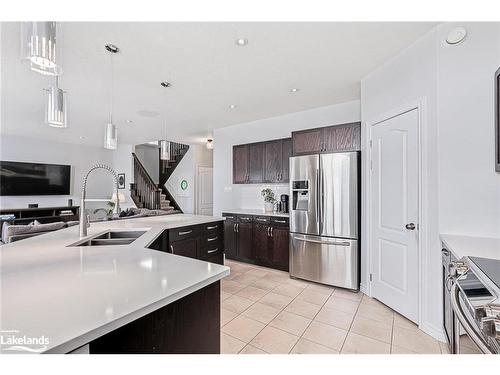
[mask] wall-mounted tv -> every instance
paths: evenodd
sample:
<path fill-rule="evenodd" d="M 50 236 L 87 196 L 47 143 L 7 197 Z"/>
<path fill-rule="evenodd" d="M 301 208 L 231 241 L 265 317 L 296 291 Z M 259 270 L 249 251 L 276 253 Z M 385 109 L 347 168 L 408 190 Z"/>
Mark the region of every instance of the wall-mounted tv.
<path fill-rule="evenodd" d="M 0 161 L 0 196 L 51 195 L 70 195 L 71 173 L 71 165 L 44 164 L 23 162 Z"/>

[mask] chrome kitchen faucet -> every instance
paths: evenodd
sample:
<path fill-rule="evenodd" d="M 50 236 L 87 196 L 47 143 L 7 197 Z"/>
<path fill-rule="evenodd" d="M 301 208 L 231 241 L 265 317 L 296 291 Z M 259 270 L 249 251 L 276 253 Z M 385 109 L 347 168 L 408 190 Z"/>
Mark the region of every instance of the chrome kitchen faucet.
<path fill-rule="evenodd" d="M 87 229 L 90 225 L 90 218 L 85 212 L 86 188 L 88 178 L 91 172 L 97 169 L 103 169 L 109 171 L 113 176 L 115 181 L 116 197 L 116 213 L 119 214 L 120 212 L 119 200 L 118 189 L 118 180 L 116 172 L 110 167 L 104 164 L 96 164 L 88 171 L 84 177 L 82 187 L 82 191 L 80 209 L 79 228 L 80 238 L 87 236 Z"/>

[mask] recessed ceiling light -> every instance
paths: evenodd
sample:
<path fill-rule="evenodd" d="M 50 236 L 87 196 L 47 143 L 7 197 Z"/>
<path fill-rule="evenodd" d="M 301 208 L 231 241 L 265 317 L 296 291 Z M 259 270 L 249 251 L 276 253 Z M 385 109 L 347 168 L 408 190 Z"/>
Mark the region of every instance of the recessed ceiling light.
<path fill-rule="evenodd" d="M 244 38 L 239 38 L 236 40 L 236 44 L 239 46 L 246 46 L 248 43 L 248 39 Z"/>
<path fill-rule="evenodd" d="M 137 111 L 137 113 L 138 115 L 143 117 L 154 118 L 159 116 L 159 113 L 155 111 L 149 110 L 141 110 Z"/>
<path fill-rule="evenodd" d="M 455 45 L 460 43 L 466 38 L 467 34 L 467 30 L 463 27 L 456 27 L 449 32 L 446 39 L 446 43 L 450 45 Z"/>
<path fill-rule="evenodd" d="M 290 92 L 294 93 L 299 91 L 299 89 L 297 88 L 292 88 L 291 87 Z"/>
<path fill-rule="evenodd" d="M 171 83 L 166 81 L 163 81 L 160 83 L 162 87 L 167 88 L 172 86 L 172 84 Z"/>
<path fill-rule="evenodd" d="M 133 122 L 133 120 L 127 120 L 125 121 L 129 124 L 132 124 Z"/>
<path fill-rule="evenodd" d="M 228 107 L 231 109 L 234 109 L 238 106 L 236 104 L 232 104 Z"/>
<path fill-rule="evenodd" d="M 86 138 L 83 136 L 79 136 L 79 137 L 80 140 L 84 140 Z"/>

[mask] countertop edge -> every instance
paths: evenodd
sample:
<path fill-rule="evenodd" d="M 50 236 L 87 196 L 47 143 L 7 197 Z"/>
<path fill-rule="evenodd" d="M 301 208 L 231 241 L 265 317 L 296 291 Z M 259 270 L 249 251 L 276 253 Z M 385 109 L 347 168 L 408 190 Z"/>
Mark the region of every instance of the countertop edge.
<path fill-rule="evenodd" d="M 167 297 L 159 300 L 114 320 L 105 325 L 83 334 L 68 341 L 51 348 L 44 352 L 46 354 L 61 354 L 68 353 L 82 346 L 87 344 L 96 339 L 125 325 L 146 315 L 201 289 L 204 287 L 221 280 L 231 272 L 227 269 L 222 272 Z"/>

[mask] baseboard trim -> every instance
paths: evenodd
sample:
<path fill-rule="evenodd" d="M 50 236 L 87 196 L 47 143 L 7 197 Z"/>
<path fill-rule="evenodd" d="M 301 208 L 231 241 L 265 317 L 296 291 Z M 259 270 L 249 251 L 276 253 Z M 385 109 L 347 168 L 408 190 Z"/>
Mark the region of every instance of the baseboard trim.
<path fill-rule="evenodd" d="M 419 328 L 427 334 L 431 336 L 437 340 L 443 342 L 447 342 L 445 334 L 443 329 L 442 328 L 438 328 L 430 324 L 424 322 L 419 325 Z"/>
<path fill-rule="evenodd" d="M 369 294 L 367 292 L 367 288 L 364 284 L 360 283 L 360 291 L 365 294 Z"/>

